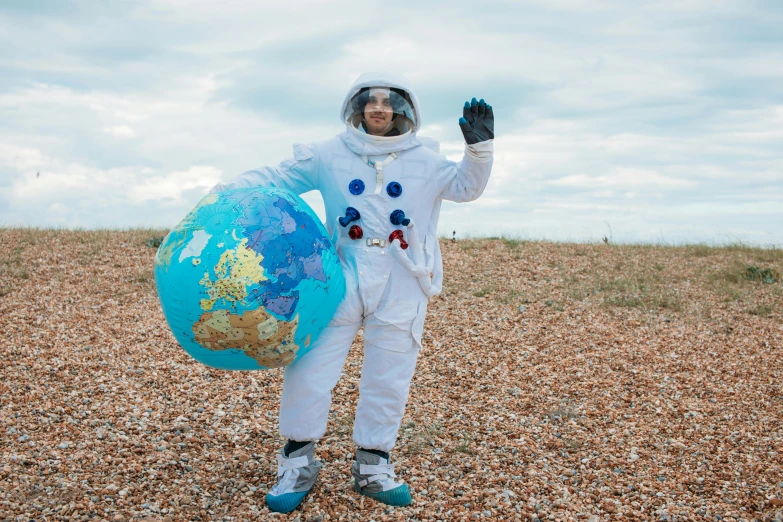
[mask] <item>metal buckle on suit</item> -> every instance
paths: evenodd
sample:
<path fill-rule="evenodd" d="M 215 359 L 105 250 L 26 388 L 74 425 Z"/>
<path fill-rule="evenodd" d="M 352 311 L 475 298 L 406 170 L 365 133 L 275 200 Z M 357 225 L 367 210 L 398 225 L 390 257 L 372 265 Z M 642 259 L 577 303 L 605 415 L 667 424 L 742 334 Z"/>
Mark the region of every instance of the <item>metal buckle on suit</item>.
<path fill-rule="evenodd" d="M 386 240 L 381 238 L 367 238 L 366 241 L 367 246 L 372 246 L 385 247 L 386 245 Z"/>

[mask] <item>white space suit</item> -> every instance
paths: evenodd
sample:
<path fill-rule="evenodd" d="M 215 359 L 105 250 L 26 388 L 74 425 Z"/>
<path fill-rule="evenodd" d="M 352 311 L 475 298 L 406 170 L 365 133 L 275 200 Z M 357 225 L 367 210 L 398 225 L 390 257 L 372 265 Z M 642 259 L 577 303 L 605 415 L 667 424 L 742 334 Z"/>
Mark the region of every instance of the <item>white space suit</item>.
<path fill-rule="evenodd" d="M 405 78 L 396 75 L 371 73 L 360 76 L 348 92 L 341 113 L 347 131 L 327 141 L 294 145 L 294 157 L 277 165 L 246 172 L 230 183 L 215 187 L 212 191 L 261 185 L 285 188 L 299 194 L 319 189 L 325 203 L 327 231 L 334 237 L 347 284 L 345 298 L 331 322 L 310 352 L 286 368 L 280 411 L 280 435 L 294 441 L 316 441 L 325 433 L 332 391 L 340 375 L 351 344 L 360 327 L 364 326 L 365 345 L 359 399 L 354 426 L 354 442 L 361 448 L 390 451 L 395 443 L 416 363 L 429 296 L 440 292 L 443 273 L 437 234 L 437 224 L 442 200 L 465 202 L 479 198 L 488 181 L 492 164 L 492 139 L 468 146 L 461 162 L 451 162 L 416 136 L 420 123 L 418 99 Z M 368 87 L 403 90 L 410 106 L 397 135 L 379 137 L 368 134 L 351 115 L 351 102 Z M 403 252 L 400 241 L 390 242 L 390 234 L 400 230 L 411 247 Z M 395 210 L 404 211 L 404 218 L 395 225 L 390 217 Z M 359 214 L 348 212 L 349 207 Z"/>

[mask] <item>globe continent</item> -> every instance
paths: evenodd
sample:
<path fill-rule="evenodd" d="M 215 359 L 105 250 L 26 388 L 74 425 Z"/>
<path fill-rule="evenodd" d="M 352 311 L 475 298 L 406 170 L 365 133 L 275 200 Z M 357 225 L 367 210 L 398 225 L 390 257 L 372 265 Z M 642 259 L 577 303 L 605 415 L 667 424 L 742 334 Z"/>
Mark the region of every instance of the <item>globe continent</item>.
<path fill-rule="evenodd" d="M 195 359 L 212 367 L 229 370 L 256 370 L 285 366 L 307 353 L 331 319 L 345 292 L 345 284 L 338 256 L 320 220 L 303 200 L 291 192 L 275 188 L 257 187 L 232 190 L 206 196 L 164 239 L 155 258 L 155 280 L 164 315 L 177 341 Z"/>

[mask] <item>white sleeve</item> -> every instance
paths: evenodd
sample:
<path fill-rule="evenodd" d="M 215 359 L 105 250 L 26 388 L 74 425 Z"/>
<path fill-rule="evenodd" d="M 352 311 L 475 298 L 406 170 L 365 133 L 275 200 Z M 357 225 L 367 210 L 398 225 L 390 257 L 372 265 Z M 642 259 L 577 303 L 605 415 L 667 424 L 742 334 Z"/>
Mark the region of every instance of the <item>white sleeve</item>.
<path fill-rule="evenodd" d="M 493 139 L 471 145 L 467 145 L 463 159 L 458 163 L 444 159 L 438 170 L 438 180 L 442 188 L 440 196 L 445 200 L 457 202 L 468 202 L 477 199 L 483 192 L 488 182 L 493 162 Z"/>
<path fill-rule="evenodd" d="M 210 194 L 226 190 L 259 186 L 283 188 L 299 194 L 318 189 L 319 185 L 318 160 L 318 149 L 316 144 L 294 144 L 294 157 L 282 161 L 277 167 L 262 167 L 242 173 L 232 181 L 224 184 L 220 183 L 210 189 Z"/>

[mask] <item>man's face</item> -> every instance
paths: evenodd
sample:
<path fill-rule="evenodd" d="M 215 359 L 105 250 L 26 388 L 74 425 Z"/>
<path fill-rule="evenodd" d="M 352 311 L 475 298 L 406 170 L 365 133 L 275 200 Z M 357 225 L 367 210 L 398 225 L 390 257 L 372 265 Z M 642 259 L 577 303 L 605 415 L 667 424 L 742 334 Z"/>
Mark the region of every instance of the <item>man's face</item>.
<path fill-rule="evenodd" d="M 371 89 L 369 99 L 364 109 L 364 115 L 366 124 L 369 134 L 376 135 L 385 135 L 392 120 L 393 113 L 391 101 L 389 98 L 387 90 L 379 89 Z"/>

